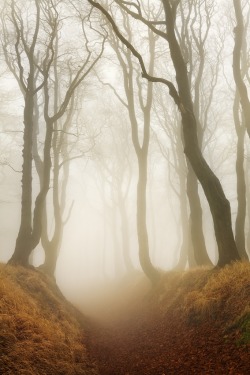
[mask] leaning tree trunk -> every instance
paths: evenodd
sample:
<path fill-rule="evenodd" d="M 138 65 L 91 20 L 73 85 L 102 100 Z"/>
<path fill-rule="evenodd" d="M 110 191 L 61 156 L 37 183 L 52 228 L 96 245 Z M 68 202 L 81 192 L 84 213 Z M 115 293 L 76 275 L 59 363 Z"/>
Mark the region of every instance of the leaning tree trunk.
<path fill-rule="evenodd" d="M 176 141 L 176 147 L 178 156 L 179 164 L 178 173 L 179 177 L 180 195 L 180 213 L 181 217 L 182 237 L 182 244 L 180 250 L 180 257 L 178 262 L 175 268 L 184 270 L 188 262 L 189 268 L 195 267 L 197 264 L 195 260 L 193 247 L 193 243 L 191 240 L 191 227 L 188 215 L 188 202 L 186 190 L 187 179 L 186 172 L 187 166 L 185 157 L 183 153 L 183 146 L 181 140 L 181 134 Z"/>
<path fill-rule="evenodd" d="M 187 67 L 182 55 L 180 48 L 175 35 L 175 15 L 169 0 L 163 1 L 166 18 L 167 33 L 170 52 L 176 74 L 176 79 L 181 103 L 179 104 L 180 112 L 181 110 L 184 143 L 184 151 L 197 177 L 201 184 L 209 204 L 211 212 L 213 218 L 215 234 L 219 252 L 218 266 L 223 266 L 231 262 L 240 258 L 237 249 L 232 229 L 231 215 L 231 211 L 229 202 L 226 198 L 219 180 L 211 170 L 203 156 L 198 142 L 197 125 L 192 102 L 187 72 Z"/>
<path fill-rule="evenodd" d="M 192 242 L 195 260 L 198 266 L 208 265 L 211 266 L 212 264 L 207 253 L 204 236 L 203 229 L 202 209 L 199 195 L 198 190 L 198 183 L 197 178 L 188 160 L 187 189 L 187 193 L 189 201 L 190 207 L 190 226 Z"/>
<path fill-rule="evenodd" d="M 179 3 L 168 0 L 162 0 L 165 14 L 167 31 L 164 37 L 168 41 L 172 61 L 174 66 L 178 88 L 178 96 L 174 86 L 170 81 L 153 77 L 146 72 L 145 66 L 142 57 L 131 44 L 120 32 L 109 13 L 98 3 L 92 0 L 88 0 L 90 4 L 102 11 L 108 19 L 112 26 L 116 34 L 119 38 L 139 60 L 142 70 L 142 76 L 153 82 L 160 82 L 164 83 L 168 86 L 170 94 L 173 98 L 181 113 L 184 143 L 184 151 L 191 164 L 196 175 L 201 184 L 209 204 L 211 212 L 213 218 L 215 234 L 219 253 L 218 266 L 223 266 L 236 260 L 240 259 L 234 238 L 231 219 L 231 211 L 229 202 L 226 198 L 219 180 L 212 171 L 203 156 L 198 142 L 197 127 L 188 79 L 186 62 L 184 61 L 175 33 L 175 29 L 176 9 Z"/>

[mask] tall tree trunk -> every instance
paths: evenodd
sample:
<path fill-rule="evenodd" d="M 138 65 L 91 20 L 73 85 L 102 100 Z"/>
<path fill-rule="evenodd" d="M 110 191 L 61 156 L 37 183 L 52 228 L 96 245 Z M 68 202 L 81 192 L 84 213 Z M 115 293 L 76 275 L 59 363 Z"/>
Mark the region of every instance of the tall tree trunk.
<path fill-rule="evenodd" d="M 139 249 L 139 257 L 142 270 L 151 281 L 153 284 L 159 279 L 159 273 L 153 265 L 150 258 L 149 251 L 149 243 L 148 239 L 146 211 L 147 167 L 148 150 L 150 137 L 150 123 L 151 119 L 150 115 L 151 111 L 153 94 L 152 91 L 153 90 L 152 83 L 148 82 L 146 93 L 146 100 L 142 96 L 142 88 L 139 79 L 137 79 L 138 91 L 138 96 L 141 110 L 143 114 L 143 128 L 142 145 L 140 144 L 139 135 L 139 127 L 135 107 L 134 78 L 134 69 L 130 51 L 123 57 L 118 48 L 117 44 L 113 45 L 112 46 L 117 55 L 123 71 L 124 85 L 127 101 L 127 107 L 131 126 L 132 140 L 138 163 L 138 174 L 139 172 L 137 187 L 137 230 Z M 152 74 L 154 69 L 155 49 L 155 39 L 149 30 L 150 50 L 149 70 Z M 127 25 L 127 30 L 131 38 L 131 31 Z"/>
<path fill-rule="evenodd" d="M 179 164 L 178 173 L 179 177 L 180 195 L 180 207 L 182 234 L 182 243 L 180 251 L 180 257 L 176 267 L 178 269 L 185 269 L 187 264 L 191 268 L 197 265 L 196 261 L 194 256 L 193 243 L 191 239 L 191 224 L 189 220 L 187 194 L 186 189 L 187 179 L 186 172 L 187 168 L 186 161 L 185 157 L 183 153 L 183 147 L 181 139 L 181 134 L 178 135 L 176 141 L 176 149 L 178 157 Z"/>
<path fill-rule="evenodd" d="M 130 246 L 129 235 L 128 220 L 126 208 L 124 202 L 124 200 L 120 187 L 118 187 L 119 191 L 118 192 L 118 208 L 120 213 L 121 223 L 122 246 L 123 257 L 125 265 L 127 272 L 131 273 L 134 269 L 130 255 Z"/>
<path fill-rule="evenodd" d="M 108 19 L 112 26 L 116 34 L 120 39 L 139 60 L 142 70 L 142 76 L 152 82 L 161 82 L 167 85 L 170 93 L 178 107 L 181 113 L 184 143 L 184 151 L 191 164 L 194 171 L 201 184 L 209 204 L 214 224 L 215 235 L 219 253 L 218 266 L 223 266 L 236 260 L 240 259 L 237 249 L 232 229 L 231 215 L 231 211 L 229 202 L 226 198 L 219 180 L 212 171 L 203 156 L 198 142 L 197 127 L 189 84 L 186 63 L 181 53 L 180 47 L 176 38 L 175 31 L 176 10 L 180 1 L 174 2 L 167 0 L 162 0 L 165 16 L 166 32 L 163 37 L 167 40 L 169 46 L 171 58 L 174 66 L 178 88 L 178 95 L 174 86 L 170 81 L 159 78 L 152 77 L 152 72 L 147 73 L 142 57 L 131 44 L 119 31 L 114 21 L 107 11 L 98 3 L 92 0 L 88 0 L 90 4 L 102 11 Z M 142 18 L 138 14 L 136 18 Z"/>
<path fill-rule="evenodd" d="M 26 267 L 29 263 L 29 256 L 32 250 L 31 240 L 32 230 L 32 163 L 33 117 L 34 100 L 32 91 L 27 90 L 25 98 L 24 115 L 24 125 L 23 148 L 22 155 L 23 153 L 22 180 L 21 212 L 21 222 L 14 252 L 9 262 L 12 263 L 18 263 Z"/>
<path fill-rule="evenodd" d="M 235 225 L 235 239 L 236 243 L 241 259 L 249 259 L 246 252 L 245 235 L 245 230 L 246 208 L 246 188 L 244 166 L 244 147 L 245 131 L 245 127 L 243 123 L 241 126 L 239 115 L 239 108 L 240 110 L 239 101 L 239 96 L 236 92 L 233 109 L 235 127 L 237 135 L 237 145 L 236 166 L 237 188 L 237 193 L 238 207 Z"/>
<path fill-rule="evenodd" d="M 42 244 L 44 249 L 45 255 L 45 259 L 44 263 L 42 267 L 45 272 L 52 277 L 54 277 L 59 250 L 60 245 L 62 237 L 63 225 L 61 215 L 61 209 L 59 201 L 59 154 L 56 152 L 54 152 L 54 165 L 53 188 L 53 202 L 54 214 L 55 226 L 53 235 L 51 240 L 49 240 L 47 232 L 47 214 L 45 209 L 44 212 L 43 223 L 42 240 Z"/>
<path fill-rule="evenodd" d="M 33 226 L 32 223 L 32 176 L 32 133 L 33 129 L 25 126 L 25 143 L 23 155 L 24 160 L 23 164 L 22 197 L 22 207 L 21 224 L 16 243 L 16 247 L 13 255 L 10 260 L 10 263 L 18 263 L 27 266 L 29 263 L 29 256 L 38 244 L 40 240 L 42 231 L 42 222 L 43 210 L 47 193 L 49 189 L 50 180 L 51 162 L 50 152 L 53 130 L 52 123 L 48 122 L 46 125 L 46 133 L 44 149 L 43 178 L 42 179 L 43 183 L 39 193 L 36 198 L 33 216 Z M 26 212 L 27 218 L 25 215 Z"/>
<path fill-rule="evenodd" d="M 41 189 L 35 201 L 35 204 L 33 216 L 32 244 L 32 250 L 37 246 L 41 238 L 42 230 L 42 225 L 43 211 L 47 194 L 49 189 L 50 184 L 51 162 L 51 156 L 50 154 L 51 150 L 51 146 L 53 131 L 53 123 L 47 121 L 46 128 L 46 132 L 44 148 L 44 158 L 43 179 L 42 177 L 43 184 Z"/>
<path fill-rule="evenodd" d="M 234 78 L 240 97 L 242 109 L 246 128 L 250 138 L 250 101 L 248 95 L 248 91 L 242 76 L 241 62 L 242 48 L 245 41 L 246 33 L 244 29 L 244 23 L 242 11 L 241 0 L 233 0 L 234 7 L 237 24 L 234 29 L 235 39 L 235 43 L 233 53 L 233 72 Z"/>
<path fill-rule="evenodd" d="M 187 193 L 189 201 L 190 209 L 190 226 L 191 234 L 194 256 L 196 262 L 198 266 L 207 265 L 211 266 L 212 264 L 208 256 L 206 248 L 204 235 L 203 230 L 202 208 L 198 191 L 198 183 L 197 178 L 191 166 L 189 161 L 187 161 L 188 166 L 187 183 Z"/>
<path fill-rule="evenodd" d="M 171 55 L 176 74 L 176 79 L 181 102 L 180 107 L 182 119 L 184 144 L 184 151 L 191 164 L 194 171 L 202 186 L 210 207 L 211 213 L 213 218 L 215 234 L 217 242 L 219 255 L 218 266 L 223 266 L 235 260 L 240 259 L 237 249 L 232 229 L 231 215 L 231 211 L 229 202 L 226 198 L 219 180 L 211 170 L 203 156 L 199 146 L 197 132 L 197 125 L 194 113 L 187 73 L 187 67 L 185 62 L 181 53 L 180 47 L 176 39 L 175 32 L 175 14 L 174 10 L 171 6 L 169 0 L 164 0 L 163 5 L 165 10 L 168 41 Z"/>
<path fill-rule="evenodd" d="M 141 151 L 140 155 L 138 158 L 138 162 L 139 174 L 137 188 L 137 225 L 139 248 L 139 257 L 141 266 L 143 270 L 146 275 L 153 283 L 157 281 L 159 277 L 158 272 L 152 264 L 149 253 L 149 248 L 147 227 L 146 218 L 147 218 L 146 207 L 146 198 L 147 176 L 147 153 Z"/>
<path fill-rule="evenodd" d="M 247 233 L 246 240 L 246 246 L 248 251 L 248 255 L 250 259 L 250 175 L 249 177 L 250 169 L 250 153 L 248 152 L 247 151 L 247 155 L 246 172 L 246 186 L 248 187 L 246 196 L 247 202 L 247 216 L 248 220 L 247 221 L 248 225 L 246 233 Z"/>

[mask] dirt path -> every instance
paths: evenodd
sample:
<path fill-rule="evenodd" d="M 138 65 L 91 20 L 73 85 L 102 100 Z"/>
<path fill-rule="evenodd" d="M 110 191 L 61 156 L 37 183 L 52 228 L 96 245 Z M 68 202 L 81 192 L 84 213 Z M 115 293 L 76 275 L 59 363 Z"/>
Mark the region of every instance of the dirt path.
<path fill-rule="evenodd" d="M 159 306 L 153 306 L 138 299 L 138 303 L 134 303 L 133 307 L 116 309 L 112 317 L 112 309 L 110 310 L 107 318 L 100 322 L 92 321 L 89 332 L 89 348 L 91 356 L 97 363 L 101 375 L 186 375 L 193 374 L 204 375 L 209 374 L 213 375 L 218 374 L 246 375 L 250 374 L 250 356 L 249 347 L 237 346 L 235 342 L 235 338 L 222 332 L 222 322 L 217 320 L 202 323 L 186 322 L 179 310 L 174 308 L 166 312 Z M 104 313 L 108 306 L 103 306 Z"/>

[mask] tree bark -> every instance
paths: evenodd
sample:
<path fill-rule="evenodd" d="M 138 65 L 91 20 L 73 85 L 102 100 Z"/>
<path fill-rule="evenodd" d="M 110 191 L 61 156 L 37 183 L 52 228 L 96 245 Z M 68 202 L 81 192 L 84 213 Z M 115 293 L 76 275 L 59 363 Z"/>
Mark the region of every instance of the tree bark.
<path fill-rule="evenodd" d="M 187 68 L 175 35 L 175 10 L 170 4 L 170 0 L 163 0 L 163 4 L 165 12 L 168 41 L 171 55 L 176 74 L 176 79 L 181 102 L 180 107 L 182 119 L 184 146 L 184 151 L 191 164 L 194 171 L 202 186 L 210 207 L 211 213 L 213 218 L 215 234 L 217 242 L 219 255 L 218 266 L 223 266 L 233 261 L 240 259 L 237 249 L 232 229 L 231 215 L 231 211 L 229 202 L 226 198 L 219 180 L 212 171 L 208 165 L 201 152 L 198 141 L 197 130 L 197 125 L 192 102 L 187 73 Z"/>
<path fill-rule="evenodd" d="M 153 283 L 157 282 L 159 276 L 158 272 L 152 264 L 149 253 L 149 247 L 147 227 L 146 220 L 147 216 L 146 209 L 146 198 L 147 176 L 147 153 L 141 152 L 138 158 L 139 175 L 138 179 L 137 190 L 137 227 L 138 233 L 139 253 L 139 257 L 141 266 L 143 270 L 146 275 Z"/>
<path fill-rule="evenodd" d="M 140 19 L 160 35 L 168 42 L 172 61 L 175 69 L 178 92 L 173 84 L 168 80 L 161 78 L 157 78 L 147 73 L 143 59 L 136 49 L 132 45 L 120 32 L 110 14 L 98 3 L 92 0 L 88 0 L 90 4 L 97 8 L 106 16 L 120 40 L 124 43 L 139 61 L 142 69 L 142 76 L 152 82 L 160 82 L 165 84 L 169 88 L 169 92 L 181 112 L 184 144 L 184 151 L 191 164 L 194 171 L 201 184 L 209 204 L 214 224 L 215 235 L 219 253 L 218 266 L 223 266 L 236 260 L 240 259 L 234 238 L 231 219 L 231 211 L 229 202 L 226 198 L 219 180 L 212 171 L 203 156 L 198 142 L 197 127 L 189 84 L 186 64 L 181 53 L 180 47 L 177 41 L 175 33 L 175 27 L 176 9 L 179 5 L 179 1 L 175 2 L 168 0 L 162 0 L 165 15 L 166 33 L 156 29 L 151 22 L 145 21 L 138 13 L 136 17 Z"/>
<path fill-rule="evenodd" d="M 33 88 L 33 82 L 30 81 L 31 88 L 27 90 L 25 98 L 24 115 L 24 126 L 23 149 L 22 183 L 21 210 L 21 222 L 17 238 L 14 252 L 9 262 L 21 264 L 26 267 L 29 263 L 29 256 L 32 250 L 31 240 L 32 230 L 32 156 L 33 134 L 33 110 L 34 104 L 33 93 L 30 89 Z"/>
<path fill-rule="evenodd" d="M 189 217 L 191 234 L 194 256 L 197 265 L 199 266 L 206 265 L 211 266 L 212 264 L 207 253 L 204 235 L 203 230 L 202 209 L 198 191 L 198 183 L 197 178 L 192 168 L 188 160 L 187 189 L 187 193 L 189 201 L 190 207 L 190 219 Z"/>
<path fill-rule="evenodd" d="M 246 208 L 246 185 L 245 181 L 244 160 L 244 147 L 245 131 L 245 127 L 243 123 L 241 126 L 239 115 L 239 97 L 238 93 L 236 93 L 234 101 L 233 111 L 235 127 L 237 135 L 236 167 L 237 189 L 237 193 L 238 207 L 235 225 L 235 239 L 236 243 L 241 259 L 249 259 L 246 252 L 245 235 L 245 230 Z"/>
<path fill-rule="evenodd" d="M 250 138 L 250 100 L 249 100 L 247 88 L 242 77 L 241 66 L 241 56 L 245 33 L 243 17 L 242 13 L 241 0 L 233 0 L 236 18 L 237 24 L 234 29 L 235 37 L 235 43 L 233 53 L 233 72 L 234 78 L 240 97 L 243 113 L 245 121 L 245 125 Z"/>
<path fill-rule="evenodd" d="M 180 209 L 182 228 L 182 245 L 181 245 L 179 262 L 177 264 L 176 269 L 182 269 L 184 270 L 187 264 L 191 268 L 197 265 L 194 254 L 193 243 L 191 239 L 191 224 L 189 218 L 188 208 L 187 189 L 187 177 L 185 172 L 187 168 L 185 155 L 183 153 L 183 146 L 181 138 L 182 138 L 180 133 L 176 140 L 176 146 L 179 164 L 178 173 L 179 177 L 180 195 Z"/>

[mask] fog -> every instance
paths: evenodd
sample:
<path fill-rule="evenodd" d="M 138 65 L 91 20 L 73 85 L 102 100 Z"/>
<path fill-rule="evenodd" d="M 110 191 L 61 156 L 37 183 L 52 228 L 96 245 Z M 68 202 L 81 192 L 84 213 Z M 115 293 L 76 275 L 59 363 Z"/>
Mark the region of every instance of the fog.
<path fill-rule="evenodd" d="M 141 272 L 139 253 L 137 223 L 137 186 L 139 171 L 135 149 L 132 141 L 131 118 L 127 107 L 133 91 L 139 144 L 142 148 L 144 140 L 145 114 L 146 99 L 150 85 L 141 77 L 140 68 L 136 59 L 131 60 L 133 89 L 130 93 L 126 92 L 125 74 L 122 67 L 131 57 L 125 53 L 112 33 L 106 44 L 101 56 L 102 34 L 97 26 L 98 16 L 93 19 L 93 25 L 86 21 L 87 26 L 83 34 L 76 8 L 62 5 L 62 15 L 69 13 L 70 23 L 62 18 L 58 57 L 58 67 L 60 99 L 65 95 L 72 79 L 87 51 L 91 50 L 93 60 L 100 53 L 100 59 L 76 89 L 74 102 L 70 102 L 63 116 L 58 121 L 61 127 L 53 131 L 62 134 L 63 124 L 72 107 L 70 123 L 66 129 L 59 155 L 61 166 L 67 165 L 69 169 L 64 194 L 62 181 L 67 172 L 60 170 L 59 187 L 63 203 L 62 218 L 65 223 L 59 248 L 55 274 L 58 285 L 66 296 L 71 299 L 80 292 L 86 295 L 86 290 L 93 290 L 126 276 L 127 272 L 124 260 L 122 231 L 123 227 L 119 198 L 123 201 L 126 211 L 128 230 L 126 237 L 128 253 L 135 271 Z M 178 264 L 184 233 L 181 221 L 180 196 L 181 196 L 180 181 L 181 172 L 186 179 L 187 167 L 184 159 L 185 170 L 181 171 L 180 156 L 177 150 L 177 139 L 181 139 L 180 124 L 180 114 L 163 84 L 153 83 L 152 104 L 150 110 L 150 137 L 147 169 L 148 173 L 146 203 L 149 255 L 153 266 L 163 271 L 173 269 Z M 234 126 L 233 107 L 235 88 L 232 70 L 233 30 L 233 11 L 230 7 L 230 16 L 226 17 L 227 7 L 226 1 L 218 13 L 225 20 L 225 27 L 217 24 L 218 14 L 210 8 L 212 26 L 206 43 L 205 66 L 199 88 L 200 101 L 196 113 L 204 124 L 202 153 L 219 179 L 231 206 L 233 229 L 237 213 L 237 190 L 235 166 L 236 158 L 236 134 Z M 0 128 L 1 133 L 0 182 L 0 232 L 1 244 L 0 261 L 7 262 L 13 254 L 20 224 L 21 204 L 22 155 L 24 122 L 23 118 L 24 100 L 15 76 L 10 72 L 6 55 L 13 56 L 13 45 L 0 51 L 1 62 L 0 83 L 1 91 Z M 200 184 L 199 191 L 203 214 L 203 228 L 208 254 L 213 264 L 217 264 L 218 256 L 210 209 Z M 176 80 L 168 49 L 161 39 L 155 39 L 155 76 Z M 150 57 L 148 43 L 150 39 L 144 26 L 139 26 L 138 35 L 134 34 L 137 27 L 133 19 L 130 26 L 134 36 L 133 43 L 142 51 L 145 62 L 149 65 Z M 51 172 L 49 189 L 46 200 L 48 237 L 52 237 L 55 227 L 55 218 L 53 208 L 53 174 Z M 39 109 L 39 126 L 37 132 L 38 155 L 42 158 L 45 135 L 45 121 L 42 117 L 45 94 L 39 94 L 37 101 Z M 194 100 L 195 86 L 200 57 L 197 48 L 193 45 L 194 53 L 193 61 L 187 61 L 189 72 L 193 71 L 193 77 L 189 77 Z M 33 209 L 40 189 L 38 174 L 34 162 L 32 167 Z M 31 256 L 31 262 L 36 266 L 43 264 L 45 257 L 41 241 Z M 245 139 L 245 178 L 249 175 L 249 158 L 250 152 L 249 139 Z M 54 71 L 49 81 L 51 97 L 56 75 Z M 249 211 L 246 215 L 246 237 L 249 230 Z M 199 27 L 204 28 L 197 18 L 193 32 Z M 55 149 L 51 152 L 53 173 L 55 156 Z M 68 70 L 73 55 L 75 68 Z M 15 58 L 12 63 L 18 73 L 18 65 Z M 6 23 L 1 25 L 6 30 L 12 24 Z M 74 33 L 77 44 L 71 46 Z M 24 10 L 21 17 L 30 17 Z M 8 41 L 14 38 L 12 29 Z M 50 110 L 51 115 L 54 103 L 53 98 Z M 180 14 L 177 19 L 177 24 L 181 22 Z M 38 81 L 42 80 L 38 69 Z M 191 212 L 187 204 L 188 217 Z M 27 69 L 27 59 L 23 64 Z"/>

